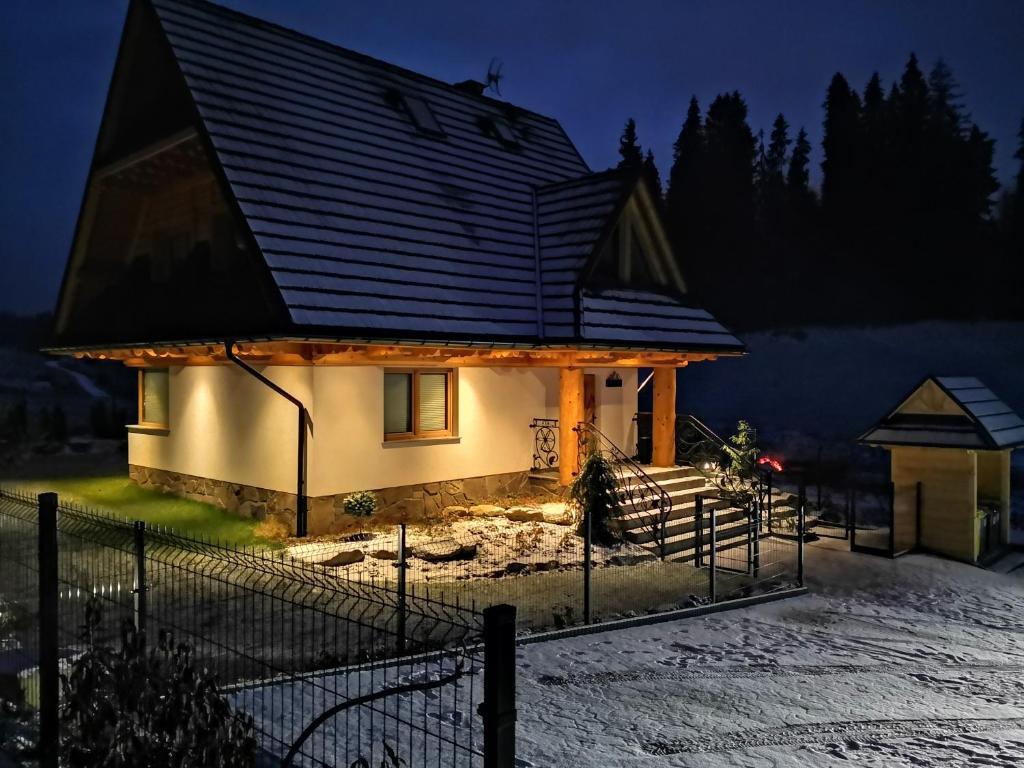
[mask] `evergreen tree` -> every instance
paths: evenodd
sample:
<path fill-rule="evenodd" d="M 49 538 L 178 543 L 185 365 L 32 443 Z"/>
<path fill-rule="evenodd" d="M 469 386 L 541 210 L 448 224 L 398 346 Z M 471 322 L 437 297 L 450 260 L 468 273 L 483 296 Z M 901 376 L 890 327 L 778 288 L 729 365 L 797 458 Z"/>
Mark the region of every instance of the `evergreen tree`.
<path fill-rule="evenodd" d="M 875 71 L 867 84 L 864 91 L 861 123 L 863 140 L 862 167 L 862 183 L 857 215 L 863 228 L 863 236 L 870 240 L 876 240 L 879 230 L 887 230 L 892 208 L 890 202 L 890 183 L 892 175 L 889 134 L 891 123 L 889 112 L 890 105 L 885 96 L 879 75 Z"/>
<path fill-rule="evenodd" d="M 929 100 L 929 123 L 933 132 L 942 133 L 955 137 L 961 137 L 964 125 L 968 117 L 965 113 L 960 102 L 962 95 L 951 70 L 943 59 L 939 58 L 930 72 L 928 80 Z"/>
<path fill-rule="evenodd" d="M 826 94 L 823 145 L 824 150 L 822 192 L 823 207 L 835 229 L 844 235 L 854 219 L 856 202 L 861 196 L 862 165 L 863 152 L 860 119 L 861 107 L 859 97 L 841 73 L 835 73 Z"/>
<path fill-rule="evenodd" d="M 629 118 L 624 129 L 619 141 L 619 152 L 621 159 L 618 165 L 619 168 L 638 168 L 642 166 L 643 160 L 643 153 L 638 141 L 636 125 L 634 118 Z"/>
<path fill-rule="evenodd" d="M 758 206 L 763 206 L 763 194 L 768 182 L 767 161 L 763 129 L 759 129 L 755 140 L 754 167 L 754 172 L 753 176 Z"/>
<path fill-rule="evenodd" d="M 992 197 L 1000 187 L 995 177 L 994 160 L 994 141 L 975 124 L 972 124 L 966 141 L 970 168 L 968 192 L 968 212 L 979 218 L 987 218 L 991 212 Z"/>
<path fill-rule="evenodd" d="M 740 94 L 735 92 L 719 95 L 709 107 L 704 126 L 705 150 L 705 189 L 709 201 L 708 210 L 713 222 L 722 226 L 717 235 L 731 239 L 741 238 L 749 234 L 753 216 L 754 194 L 755 139 L 747 120 L 747 106 Z"/>
<path fill-rule="evenodd" d="M 702 214 L 707 231 L 703 255 L 714 254 L 716 263 L 731 262 L 730 269 L 711 272 L 713 265 L 700 265 L 709 270 L 700 288 L 708 301 L 728 323 L 747 309 L 753 294 L 758 289 L 752 280 L 736 281 L 735 274 L 755 274 L 754 267 L 758 259 L 754 245 L 755 223 L 754 177 L 756 142 L 747 120 L 747 106 L 739 92 L 720 94 L 708 108 L 704 125 L 704 140 Z"/>
<path fill-rule="evenodd" d="M 648 149 L 644 158 L 643 167 L 645 173 L 650 182 L 654 192 L 658 200 L 662 200 L 663 190 L 660 175 L 652 149 Z"/>
<path fill-rule="evenodd" d="M 900 220 L 894 233 L 899 240 L 916 244 L 918 235 L 926 232 L 927 207 L 925 203 L 925 195 L 929 185 L 925 180 L 926 163 L 925 134 L 929 110 L 928 86 L 920 68 L 915 54 L 911 53 L 900 80 L 898 92 L 892 105 L 894 121 L 893 142 L 893 201 Z M 912 250 L 920 250 L 919 246 L 913 245 Z"/>
<path fill-rule="evenodd" d="M 801 127 L 796 138 L 788 167 L 786 178 L 787 195 L 794 206 L 802 205 L 814 197 L 809 186 L 809 170 L 811 146 L 805 129 Z"/>
<path fill-rule="evenodd" d="M 1024 209 L 1021 209 L 1021 203 L 1024 202 L 1024 118 L 1022 118 L 1020 130 L 1017 133 L 1017 151 L 1013 156 L 1020 162 L 1020 166 L 1017 170 L 1017 176 L 1016 183 L 1014 187 L 1014 198 L 1017 202 L 1018 216 L 1024 215 Z"/>
<path fill-rule="evenodd" d="M 670 233 L 681 268 L 695 262 L 694 254 L 701 251 L 705 232 L 703 215 L 704 144 L 704 132 L 701 113 L 696 97 L 691 97 L 685 120 L 673 147 L 673 162 L 670 172 L 666 200 Z"/>
<path fill-rule="evenodd" d="M 781 184 L 785 170 L 789 146 L 791 142 L 788 135 L 789 126 L 783 115 L 779 113 L 774 121 L 766 157 L 766 168 L 769 178 Z"/>

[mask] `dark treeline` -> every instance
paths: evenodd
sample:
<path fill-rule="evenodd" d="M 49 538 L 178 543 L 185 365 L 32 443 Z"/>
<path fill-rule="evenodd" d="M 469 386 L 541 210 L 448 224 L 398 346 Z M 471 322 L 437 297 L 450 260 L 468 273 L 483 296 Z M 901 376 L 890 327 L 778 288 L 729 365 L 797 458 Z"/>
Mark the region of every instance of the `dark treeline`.
<path fill-rule="evenodd" d="M 720 94 L 704 109 L 692 98 L 678 137 L 662 201 L 684 273 L 703 304 L 739 329 L 817 323 L 885 323 L 932 319 L 1024 318 L 1024 123 L 1016 156 L 1021 164 L 1014 189 L 1000 192 L 993 168 L 993 141 L 971 119 L 951 70 L 940 59 L 926 77 L 912 54 L 899 80 L 886 87 L 876 73 L 860 92 L 839 73 L 832 78 L 825 95 L 821 192 L 810 186 L 810 144 L 804 128 L 795 129 L 779 113 L 766 136 L 750 129 L 746 103 L 738 92 Z M 661 189 L 652 154 L 642 152 L 635 123 L 630 119 L 620 141 L 621 166 L 646 165 Z"/>

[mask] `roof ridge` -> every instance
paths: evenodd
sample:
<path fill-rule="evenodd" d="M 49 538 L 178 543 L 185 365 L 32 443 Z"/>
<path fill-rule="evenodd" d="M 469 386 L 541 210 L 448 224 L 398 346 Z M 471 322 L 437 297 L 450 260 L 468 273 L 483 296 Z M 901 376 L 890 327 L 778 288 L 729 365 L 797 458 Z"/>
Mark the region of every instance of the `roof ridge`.
<path fill-rule="evenodd" d="M 459 89 L 453 84 L 427 74 L 360 52 L 281 24 L 274 22 L 207 0 L 144 0 L 151 5 L 156 6 L 162 3 L 176 4 L 210 11 L 223 16 L 231 17 L 256 27 L 260 27 L 276 33 L 282 33 L 344 56 L 389 69 L 398 73 L 442 87 L 455 95 L 474 101 L 481 101 L 501 110 L 514 110 L 544 120 L 561 128 L 560 122 L 555 118 L 517 104 L 483 95 L 476 95 Z"/>

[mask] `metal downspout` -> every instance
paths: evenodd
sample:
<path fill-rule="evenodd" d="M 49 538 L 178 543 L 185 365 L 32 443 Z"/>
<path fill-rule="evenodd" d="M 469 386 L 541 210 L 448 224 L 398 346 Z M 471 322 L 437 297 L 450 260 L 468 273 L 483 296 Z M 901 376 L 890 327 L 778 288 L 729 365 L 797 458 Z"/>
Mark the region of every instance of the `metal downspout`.
<path fill-rule="evenodd" d="M 233 350 L 234 341 L 224 341 L 226 358 L 256 379 L 296 406 L 298 410 L 297 471 L 296 492 L 296 537 L 305 537 L 308 532 L 308 501 L 306 491 L 307 440 L 306 436 L 308 417 L 307 411 L 303 403 L 253 367 L 236 356 Z"/>

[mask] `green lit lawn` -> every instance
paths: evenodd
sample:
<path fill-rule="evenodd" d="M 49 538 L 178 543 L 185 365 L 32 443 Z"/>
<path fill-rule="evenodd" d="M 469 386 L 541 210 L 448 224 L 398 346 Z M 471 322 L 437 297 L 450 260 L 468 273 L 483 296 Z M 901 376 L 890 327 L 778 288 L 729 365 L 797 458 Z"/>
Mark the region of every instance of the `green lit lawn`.
<path fill-rule="evenodd" d="M 140 488 L 124 475 L 92 477 L 66 477 L 50 479 L 15 480 L 10 483 L 20 489 L 34 492 L 55 491 L 62 500 L 97 511 L 135 520 L 143 520 L 150 524 L 167 526 L 184 535 L 197 536 L 232 545 L 252 545 L 275 546 L 274 542 L 259 536 L 256 532 L 257 521 L 239 518 L 218 507 Z"/>

